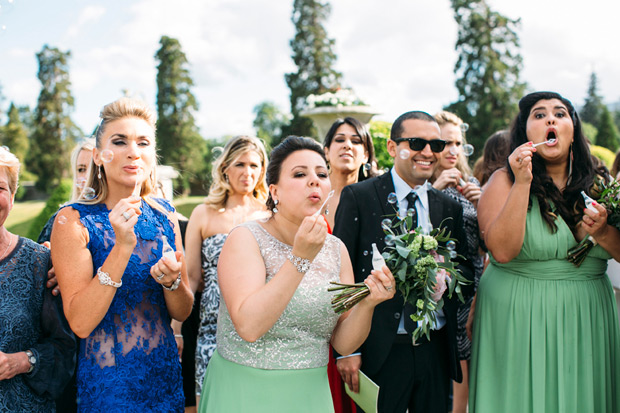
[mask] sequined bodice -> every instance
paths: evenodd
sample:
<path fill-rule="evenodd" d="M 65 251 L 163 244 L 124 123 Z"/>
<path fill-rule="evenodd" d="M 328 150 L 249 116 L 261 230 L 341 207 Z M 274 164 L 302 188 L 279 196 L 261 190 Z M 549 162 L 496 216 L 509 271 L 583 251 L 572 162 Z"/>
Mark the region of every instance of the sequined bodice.
<path fill-rule="evenodd" d="M 339 281 L 341 264 L 340 249 L 340 241 L 332 235 L 328 235 L 324 245 L 312 263 L 310 270 L 306 273 L 283 313 L 269 331 L 254 343 L 244 340 L 237 334 L 223 299 L 220 305 L 217 333 L 217 352 L 224 358 L 237 363 L 261 369 L 300 369 L 320 367 L 327 365 L 328 359 L 329 342 L 339 316 L 331 308 L 331 294 L 327 290 L 331 281 Z M 270 281 L 284 263 L 292 247 L 281 242 L 266 231 L 257 221 L 242 224 L 253 234 L 259 247 L 266 269 L 266 282 Z"/>

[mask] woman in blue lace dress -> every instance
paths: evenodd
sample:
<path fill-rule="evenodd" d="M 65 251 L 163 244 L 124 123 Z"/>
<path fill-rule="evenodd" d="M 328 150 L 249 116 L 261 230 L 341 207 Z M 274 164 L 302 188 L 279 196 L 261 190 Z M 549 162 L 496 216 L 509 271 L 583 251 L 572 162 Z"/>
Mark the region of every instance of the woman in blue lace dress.
<path fill-rule="evenodd" d="M 52 255 L 67 317 L 74 332 L 82 338 L 78 361 L 77 379 L 79 411 L 124 412 L 182 412 L 184 408 L 180 363 L 170 319 L 184 320 L 191 311 L 193 301 L 187 278 L 178 224 L 172 206 L 164 200 L 150 197 L 156 185 L 155 115 L 142 101 L 122 98 L 105 106 L 101 113 L 101 123 L 96 134 L 96 143 L 90 175 L 80 200 L 64 208 L 58 213 L 52 232 Z"/>
<path fill-rule="evenodd" d="M 51 265 L 49 250 L 29 240 L 10 233 L 3 225 L 12 207 L 18 179 L 19 160 L 5 148 L 0 148 L 0 412 L 55 412 L 54 400 L 61 392 L 73 373 L 75 364 L 75 338 L 63 315 L 60 297 L 54 297 L 46 286 L 47 273 Z"/>
<path fill-rule="evenodd" d="M 267 157 L 263 144 L 258 138 L 246 136 L 237 136 L 227 142 L 222 153 L 214 163 L 212 171 L 212 183 L 206 200 L 194 209 L 190 218 L 186 235 L 186 254 L 190 284 L 193 291 L 202 290 L 200 305 L 200 319 L 195 356 L 195 392 L 198 404 L 205 371 L 216 346 L 216 332 L 218 312 L 220 301 L 220 292 L 217 280 L 217 267 L 219 254 L 229 232 L 236 226 L 249 220 L 268 217 L 266 206 L 267 192 L 265 177 Z"/>
<path fill-rule="evenodd" d="M 209 363 L 205 377 L 199 412 L 298 412 L 334 412 L 327 374 L 329 343 L 341 354 L 349 354 L 362 344 L 368 334 L 375 306 L 394 296 L 394 279 L 386 266 L 380 271 L 374 270 L 365 281 L 371 292 L 361 303 L 340 317 L 331 309 L 330 281 L 353 282 L 353 272 L 346 247 L 339 239 L 327 233 L 327 222 L 318 214 L 331 188 L 324 154 L 320 145 L 310 138 L 288 137 L 271 152 L 267 175 L 270 193 L 267 203 L 274 213 L 268 220 L 248 222 L 232 230 L 222 250 L 218 267 L 218 277 L 222 295 L 217 330 L 217 349 Z"/>

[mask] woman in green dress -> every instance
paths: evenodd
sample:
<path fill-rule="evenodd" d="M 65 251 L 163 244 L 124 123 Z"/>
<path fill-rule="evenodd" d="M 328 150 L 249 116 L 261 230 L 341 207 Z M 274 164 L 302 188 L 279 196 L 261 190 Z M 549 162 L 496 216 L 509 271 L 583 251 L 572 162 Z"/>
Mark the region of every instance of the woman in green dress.
<path fill-rule="evenodd" d="M 339 317 L 331 308 L 331 293 L 327 291 L 330 281 L 354 282 L 353 270 L 346 247 L 340 240 L 328 233 L 326 221 L 320 214 L 331 188 L 323 148 L 312 139 L 292 136 L 286 139 L 272 151 L 267 172 L 269 191 L 267 205 L 274 213 L 269 219 L 244 223 L 231 231 L 222 249 L 218 264 L 218 280 L 222 296 L 217 326 L 217 348 L 207 367 L 199 408 L 200 412 L 334 412 L 327 374 L 329 343 L 341 354 L 350 354 L 362 344 L 368 335 L 375 306 L 394 296 L 395 280 L 386 265 L 380 271 L 374 270 L 365 281 L 371 293 L 350 311 Z"/>
<path fill-rule="evenodd" d="M 585 209 L 581 191 L 589 193 L 597 176 L 608 178 L 606 171 L 593 164 L 578 116 L 570 101 L 553 92 L 537 92 L 526 96 L 519 103 L 520 112 L 511 129 L 511 154 L 508 158 L 508 166 L 493 175 L 479 202 L 478 215 L 481 231 L 490 254 L 490 263 L 480 282 L 475 313 L 470 391 L 470 411 L 475 413 L 496 412 L 620 412 L 620 334 L 612 287 L 605 272 L 608 258 L 620 259 L 620 231 L 607 224 L 607 211 L 597 203 L 595 212 Z M 587 236 L 592 236 L 598 243 L 579 268 L 567 261 L 567 250 Z"/>

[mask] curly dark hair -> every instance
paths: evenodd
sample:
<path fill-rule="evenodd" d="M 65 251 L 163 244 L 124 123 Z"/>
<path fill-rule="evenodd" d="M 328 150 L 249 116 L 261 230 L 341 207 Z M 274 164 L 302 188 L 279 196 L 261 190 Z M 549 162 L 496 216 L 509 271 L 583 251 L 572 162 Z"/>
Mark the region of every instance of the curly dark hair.
<path fill-rule="evenodd" d="M 304 150 L 310 150 L 319 154 L 327 164 L 327 161 L 323 149 L 320 144 L 311 138 L 295 136 L 292 135 L 287 137 L 271 151 L 269 158 L 269 163 L 266 172 L 266 182 L 268 186 L 278 183 L 281 173 L 282 164 L 293 152 Z M 270 191 L 266 203 L 268 210 L 273 210 L 275 204 Z"/>
<path fill-rule="evenodd" d="M 594 164 L 588 146 L 588 142 L 583 133 L 581 121 L 572 103 L 558 93 L 545 91 L 531 93 L 522 98 L 519 103 L 519 113 L 512 124 L 510 132 L 510 154 L 514 151 L 517 147 L 529 141 L 526 132 L 527 121 L 532 107 L 541 100 L 558 99 L 565 105 L 573 121 L 574 131 L 573 142 L 571 149 L 573 158 L 572 163 L 572 172 L 564 190 L 559 190 L 547 172 L 545 161 L 540 155 L 534 153 L 532 160 L 532 171 L 533 177 L 530 189 L 530 196 L 536 196 L 544 220 L 553 233 L 557 231 L 556 219 L 558 212 L 573 232 L 581 219 L 585 205 L 580 191 L 590 192 L 597 174 L 607 180 L 608 176 L 605 168 Z M 510 179 L 514 183 L 515 177 L 507 160 L 507 168 Z"/>

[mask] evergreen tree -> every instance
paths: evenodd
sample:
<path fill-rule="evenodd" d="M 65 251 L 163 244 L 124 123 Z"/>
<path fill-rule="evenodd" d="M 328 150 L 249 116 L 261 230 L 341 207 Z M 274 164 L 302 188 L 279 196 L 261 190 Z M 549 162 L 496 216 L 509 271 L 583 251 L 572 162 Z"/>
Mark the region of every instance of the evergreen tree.
<path fill-rule="evenodd" d="M 614 152 L 617 150 L 620 144 L 620 134 L 613 120 L 611 113 L 605 105 L 601 105 L 601 111 L 598 132 L 596 140 L 596 144 L 607 148 Z"/>
<path fill-rule="evenodd" d="M 291 134 L 305 136 L 313 136 L 313 125 L 310 119 L 300 116 L 300 111 L 304 110 L 306 97 L 311 94 L 321 94 L 339 87 L 342 75 L 333 68 L 337 57 L 333 50 L 335 41 L 329 38 L 323 25 L 327 19 L 331 10 L 329 3 L 323 3 L 319 0 L 295 0 L 293 6 L 292 21 L 295 26 L 296 32 L 295 36 L 290 42 L 293 53 L 292 57 L 297 68 L 296 72 L 286 74 L 285 79 L 291 91 L 290 99 L 292 119 L 290 124 L 283 128 L 282 138 Z"/>
<path fill-rule="evenodd" d="M 602 98 L 598 93 L 598 81 L 596 73 L 592 71 L 590 78 L 587 95 L 584 105 L 580 112 L 580 117 L 583 122 L 587 122 L 597 127 L 597 129 L 600 125 L 603 103 Z"/>
<path fill-rule="evenodd" d="M 162 36 L 160 40 L 160 47 L 155 56 L 158 62 L 157 85 L 157 109 L 158 113 L 157 132 L 159 152 L 163 164 L 170 165 L 180 172 L 180 176 L 176 184 L 181 186 L 183 192 L 187 193 L 192 185 L 203 178 L 204 165 L 204 157 L 206 150 L 206 145 L 199 132 L 195 122 L 194 114 L 198 109 L 198 104 L 191 90 L 194 84 L 189 72 L 187 59 L 178 40 L 167 36 Z"/>
<path fill-rule="evenodd" d="M 520 72 L 522 65 L 522 58 L 519 51 L 520 44 L 517 31 L 520 21 L 511 19 L 491 10 L 486 0 L 451 0 L 455 18 L 458 25 L 458 36 L 455 48 L 459 54 L 454 70 L 457 78 L 456 85 L 459 95 L 458 100 L 445 108 L 461 117 L 470 127 L 467 136 L 468 141 L 481 151 L 487 137 L 498 130 L 507 128 L 517 112 L 517 103 L 524 93 L 525 85 L 520 79 Z"/>
<path fill-rule="evenodd" d="M 253 110 L 256 116 L 253 125 L 256 130 L 257 137 L 263 140 L 268 148 L 269 149 L 276 145 L 273 144 L 277 142 L 282 134 L 282 128 L 288 123 L 289 119 L 287 115 L 281 111 L 279 107 L 273 103 L 265 101 L 255 106 Z"/>
<path fill-rule="evenodd" d="M 68 148 L 72 147 L 77 137 L 81 136 L 81 132 L 71 120 L 70 115 L 74 107 L 74 99 L 70 90 L 71 84 L 69 74 L 68 60 L 71 54 L 45 45 L 41 51 L 36 55 L 39 65 L 38 77 L 42 85 L 35 112 L 35 127 L 27 159 L 27 168 L 38 177 L 36 187 L 47 192 L 58 183 L 69 163 Z"/>
<path fill-rule="evenodd" d="M 26 129 L 23 124 L 20 117 L 19 110 L 13 103 L 11 103 L 8 114 L 8 121 L 4 128 L 1 144 L 7 146 L 10 150 L 20 161 L 23 165 L 25 162 L 25 158 L 28 151 L 29 145 L 28 137 Z"/>

